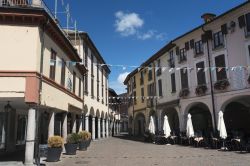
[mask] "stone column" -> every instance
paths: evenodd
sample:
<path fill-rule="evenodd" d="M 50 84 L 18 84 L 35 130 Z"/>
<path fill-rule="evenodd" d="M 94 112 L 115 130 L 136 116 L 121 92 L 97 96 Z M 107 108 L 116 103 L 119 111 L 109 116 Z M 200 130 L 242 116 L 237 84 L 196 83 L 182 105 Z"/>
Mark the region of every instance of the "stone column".
<path fill-rule="evenodd" d="M 25 165 L 33 165 L 34 150 L 35 140 L 36 123 L 36 111 L 35 109 L 31 107 L 28 111 L 28 116 L 27 131 L 25 153 Z"/>
<path fill-rule="evenodd" d="M 108 122 L 109 122 L 107 118 L 106 120 L 106 136 L 108 139 L 109 135 L 109 127 Z"/>
<path fill-rule="evenodd" d="M 89 116 L 85 116 L 85 130 L 88 131 L 89 131 Z"/>
<path fill-rule="evenodd" d="M 92 134 L 91 132 L 92 136 L 92 140 L 95 140 L 95 117 L 93 117 L 92 120 Z"/>
<path fill-rule="evenodd" d="M 114 134 L 115 136 L 116 134 L 116 122 L 114 120 L 113 124 L 113 128 L 112 130 Z"/>
<path fill-rule="evenodd" d="M 73 114 L 72 112 L 72 124 L 73 122 L 72 129 L 72 133 L 76 133 L 76 114 Z"/>
<path fill-rule="evenodd" d="M 101 128 L 100 123 L 100 118 L 98 118 L 98 139 L 102 138 L 101 137 L 101 130 L 100 132 Z"/>
<path fill-rule="evenodd" d="M 55 118 L 55 114 L 53 111 L 50 113 L 50 117 L 48 129 L 48 137 L 54 136 L 54 132 Z"/>
<path fill-rule="evenodd" d="M 67 113 L 64 113 L 63 118 L 63 122 L 62 126 L 63 130 L 62 131 L 62 135 L 64 142 L 65 143 L 66 143 L 67 135 Z"/>
<path fill-rule="evenodd" d="M 105 121 L 106 120 L 102 119 L 102 137 L 105 138 Z"/>
<path fill-rule="evenodd" d="M 83 130 L 82 125 L 83 121 L 82 123 L 83 119 L 83 117 L 84 116 L 80 115 L 79 124 L 79 131 L 78 132 L 82 131 Z"/>
<path fill-rule="evenodd" d="M 117 128 L 117 135 L 119 135 L 119 121 L 117 121 L 117 126 L 116 124 Z"/>

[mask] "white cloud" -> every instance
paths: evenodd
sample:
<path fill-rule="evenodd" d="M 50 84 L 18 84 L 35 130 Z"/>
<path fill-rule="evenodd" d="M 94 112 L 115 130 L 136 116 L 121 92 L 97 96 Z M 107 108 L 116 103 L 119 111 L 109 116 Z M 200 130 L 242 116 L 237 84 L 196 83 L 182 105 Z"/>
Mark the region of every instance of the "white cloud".
<path fill-rule="evenodd" d="M 123 84 L 124 81 L 129 73 L 127 72 L 119 74 L 118 78 L 117 79 L 118 82 L 122 84 Z"/>
<path fill-rule="evenodd" d="M 137 35 L 137 38 L 143 40 L 149 39 L 154 37 L 156 33 L 156 31 L 152 30 L 147 31 L 146 33 L 140 34 Z"/>
<path fill-rule="evenodd" d="M 119 76 L 118 76 L 116 81 L 111 81 L 109 84 L 110 88 L 114 89 L 115 90 L 117 94 L 121 94 L 126 92 L 126 87 L 123 83 L 125 79 L 129 73 L 128 72 L 124 72 L 124 73 L 119 74 Z"/>
<path fill-rule="evenodd" d="M 119 11 L 115 13 L 116 20 L 115 23 L 116 31 L 120 33 L 124 36 L 128 36 L 136 34 L 138 29 L 143 26 L 144 22 L 137 13 L 124 13 L 123 11 Z"/>
<path fill-rule="evenodd" d="M 158 34 L 154 37 L 158 40 L 165 40 L 167 37 L 168 36 L 164 33 L 160 33 Z"/>

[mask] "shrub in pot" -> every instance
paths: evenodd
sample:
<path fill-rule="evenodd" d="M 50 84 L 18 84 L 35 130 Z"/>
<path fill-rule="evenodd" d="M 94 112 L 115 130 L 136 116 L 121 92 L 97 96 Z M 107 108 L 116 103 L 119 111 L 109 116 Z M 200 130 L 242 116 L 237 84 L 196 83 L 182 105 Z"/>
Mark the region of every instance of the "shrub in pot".
<path fill-rule="evenodd" d="M 79 137 L 79 150 L 81 150 L 86 151 L 88 146 L 89 140 L 89 135 L 87 131 L 81 131 L 78 133 Z"/>
<path fill-rule="evenodd" d="M 91 134 L 92 133 L 88 132 L 88 141 L 87 146 L 90 146 L 91 140 Z"/>
<path fill-rule="evenodd" d="M 51 136 L 53 137 L 49 137 L 48 141 L 48 145 L 47 160 L 49 162 L 54 162 L 59 161 L 61 155 L 63 143 L 63 138 L 59 136 Z"/>
<path fill-rule="evenodd" d="M 79 135 L 76 133 L 71 133 L 73 134 L 69 134 L 67 137 L 67 142 L 68 143 L 64 144 L 67 156 L 68 155 L 75 155 L 76 153 L 76 152 L 78 145 L 79 139 Z"/>

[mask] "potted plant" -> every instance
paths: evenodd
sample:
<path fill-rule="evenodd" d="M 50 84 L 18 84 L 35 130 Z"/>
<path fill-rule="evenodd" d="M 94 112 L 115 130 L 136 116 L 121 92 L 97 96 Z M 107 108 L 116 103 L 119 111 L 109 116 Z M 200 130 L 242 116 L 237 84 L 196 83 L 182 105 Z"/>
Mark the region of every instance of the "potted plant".
<path fill-rule="evenodd" d="M 195 91 L 196 95 L 200 96 L 198 95 L 204 95 L 207 90 L 207 86 L 205 85 L 199 85 L 195 88 L 197 89 Z"/>
<path fill-rule="evenodd" d="M 87 145 L 89 148 L 91 141 L 91 134 L 92 133 L 88 132 L 88 140 Z"/>
<path fill-rule="evenodd" d="M 181 90 L 179 94 L 179 97 L 184 97 L 188 96 L 189 92 L 189 89 L 187 88 L 185 88 Z"/>
<path fill-rule="evenodd" d="M 88 146 L 89 140 L 89 135 L 87 131 L 81 131 L 78 133 L 79 137 L 79 150 L 86 151 Z"/>
<path fill-rule="evenodd" d="M 71 133 L 73 134 L 69 134 L 67 137 L 67 142 L 68 143 L 64 144 L 66 152 L 66 154 L 71 155 L 75 155 L 76 153 L 76 152 L 78 145 L 79 139 L 79 135 L 76 133 Z"/>
<path fill-rule="evenodd" d="M 54 162 L 59 161 L 61 155 L 63 143 L 63 138 L 59 136 L 51 136 L 53 137 L 49 137 L 48 141 L 48 145 L 47 160 L 49 162 Z"/>
<path fill-rule="evenodd" d="M 217 81 L 214 85 L 214 88 L 217 90 L 225 90 L 230 84 L 228 80 L 226 78 L 225 80 L 221 80 Z"/>

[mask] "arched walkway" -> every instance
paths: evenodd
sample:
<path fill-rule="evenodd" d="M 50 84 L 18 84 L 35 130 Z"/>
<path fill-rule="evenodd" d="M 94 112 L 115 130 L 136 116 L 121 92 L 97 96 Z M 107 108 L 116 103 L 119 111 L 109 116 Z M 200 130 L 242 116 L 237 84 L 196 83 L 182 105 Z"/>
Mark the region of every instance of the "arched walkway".
<path fill-rule="evenodd" d="M 225 105 L 224 114 L 224 119 L 228 135 L 232 135 L 230 134 L 241 136 L 241 135 L 250 136 L 250 96 L 242 96 L 232 100 L 227 104 Z"/>
<path fill-rule="evenodd" d="M 135 129 L 134 134 L 137 136 L 143 136 L 143 135 L 145 132 L 145 124 L 146 126 L 145 121 L 146 123 L 145 119 L 145 115 L 142 113 L 138 113 L 135 118 L 134 125 L 134 131 Z"/>
<path fill-rule="evenodd" d="M 178 114 L 176 110 L 177 109 L 170 107 L 172 108 L 167 108 L 162 111 L 161 118 L 161 123 L 162 121 L 161 127 L 161 131 L 163 130 L 164 116 L 166 115 L 168 118 L 169 125 L 172 132 L 177 134 L 180 130 L 180 127 Z"/>
<path fill-rule="evenodd" d="M 190 110 L 189 108 L 188 113 L 190 113 L 192 117 L 192 121 L 194 129 L 194 130 L 197 134 L 198 131 L 200 134 L 208 136 L 213 130 L 212 121 L 212 117 L 208 107 L 203 103 L 197 103 L 190 107 Z"/>

